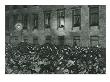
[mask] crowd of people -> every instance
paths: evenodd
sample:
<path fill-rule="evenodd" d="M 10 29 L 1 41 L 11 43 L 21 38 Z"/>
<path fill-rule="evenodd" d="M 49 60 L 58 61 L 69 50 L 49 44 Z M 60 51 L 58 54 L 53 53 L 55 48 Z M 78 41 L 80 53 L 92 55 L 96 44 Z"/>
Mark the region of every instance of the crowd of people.
<path fill-rule="evenodd" d="M 5 73 L 8 74 L 105 74 L 106 72 L 106 49 L 101 47 L 82 47 L 74 46 L 72 47 L 68 45 L 60 46 L 48 43 L 46 43 L 42 45 L 34 45 L 29 43 L 23 42 L 20 43 L 15 45 L 7 43 L 5 45 Z"/>

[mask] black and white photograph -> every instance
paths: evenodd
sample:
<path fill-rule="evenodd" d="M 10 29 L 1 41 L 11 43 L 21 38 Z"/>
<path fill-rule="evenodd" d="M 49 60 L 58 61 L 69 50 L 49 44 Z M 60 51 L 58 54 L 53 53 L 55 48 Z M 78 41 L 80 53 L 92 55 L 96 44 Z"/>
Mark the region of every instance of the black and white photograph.
<path fill-rule="evenodd" d="M 106 5 L 77 5 L 73 4 L 75 5 L 5 5 L 5 58 L 5 74 L 106 74 Z"/>

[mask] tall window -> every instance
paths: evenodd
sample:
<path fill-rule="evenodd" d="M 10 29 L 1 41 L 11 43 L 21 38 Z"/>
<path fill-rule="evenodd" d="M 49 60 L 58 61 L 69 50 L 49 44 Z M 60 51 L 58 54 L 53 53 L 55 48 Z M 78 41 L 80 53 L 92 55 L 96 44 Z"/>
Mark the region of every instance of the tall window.
<path fill-rule="evenodd" d="M 51 36 L 46 36 L 46 43 L 51 43 Z"/>
<path fill-rule="evenodd" d="M 38 44 L 38 37 L 34 37 L 33 40 L 33 44 Z"/>
<path fill-rule="evenodd" d="M 90 22 L 89 20 L 90 26 L 98 26 L 99 24 L 99 7 L 97 6 L 89 6 L 89 16 Z"/>
<path fill-rule="evenodd" d="M 34 22 L 33 26 L 34 24 L 34 29 L 38 29 L 38 14 L 33 14 L 33 24 Z"/>
<path fill-rule="evenodd" d="M 50 28 L 50 17 L 51 13 L 48 11 L 49 12 L 45 11 L 44 14 L 44 22 L 45 28 Z"/>
<path fill-rule="evenodd" d="M 57 12 L 57 28 L 64 28 L 65 26 L 65 9 L 58 9 Z"/>
<path fill-rule="evenodd" d="M 99 36 L 90 36 L 90 44 L 92 47 L 95 46 L 99 45 Z"/>
<path fill-rule="evenodd" d="M 9 31 L 9 16 L 6 16 L 5 19 L 5 30 Z"/>
<path fill-rule="evenodd" d="M 80 36 L 74 36 L 73 39 L 73 45 L 76 46 L 80 46 Z"/>
<path fill-rule="evenodd" d="M 79 8 L 74 8 L 72 11 L 72 30 L 73 28 L 74 27 L 80 27 L 81 21 L 81 9 Z"/>
<path fill-rule="evenodd" d="M 29 15 L 26 14 L 22 15 L 22 17 L 23 29 L 27 29 L 27 26 L 28 16 Z"/>
<path fill-rule="evenodd" d="M 59 45 L 64 45 L 64 36 L 58 36 Z"/>

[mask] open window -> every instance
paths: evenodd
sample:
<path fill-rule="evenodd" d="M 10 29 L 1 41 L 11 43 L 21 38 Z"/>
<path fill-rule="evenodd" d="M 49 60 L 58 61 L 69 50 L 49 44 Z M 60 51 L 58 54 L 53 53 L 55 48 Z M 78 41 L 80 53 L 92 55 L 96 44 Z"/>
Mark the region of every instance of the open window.
<path fill-rule="evenodd" d="M 65 24 L 65 9 L 58 9 L 57 12 L 57 30 L 59 28 L 63 28 L 64 30 Z"/>

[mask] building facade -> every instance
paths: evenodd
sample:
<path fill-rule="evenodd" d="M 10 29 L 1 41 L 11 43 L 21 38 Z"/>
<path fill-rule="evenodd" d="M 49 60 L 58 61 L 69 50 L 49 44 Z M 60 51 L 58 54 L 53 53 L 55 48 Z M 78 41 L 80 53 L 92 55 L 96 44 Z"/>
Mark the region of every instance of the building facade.
<path fill-rule="evenodd" d="M 22 41 L 41 45 L 47 42 L 50 42 L 57 45 L 62 44 L 70 45 L 71 46 L 76 45 L 85 47 L 90 46 L 95 46 L 100 45 L 98 46 L 106 47 L 106 6 L 104 5 L 28 5 L 6 5 L 5 8 L 5 41 L 8 43 L 18 43 Z"/>

